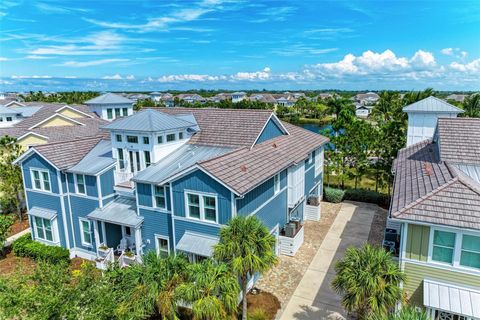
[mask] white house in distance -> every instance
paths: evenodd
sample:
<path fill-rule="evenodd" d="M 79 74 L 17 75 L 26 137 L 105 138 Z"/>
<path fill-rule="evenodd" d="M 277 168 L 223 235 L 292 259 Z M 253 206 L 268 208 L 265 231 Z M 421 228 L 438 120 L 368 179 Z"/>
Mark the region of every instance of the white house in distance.
<path fill-rule="evenodd" d="M 429 97 L 404 107 L 403 111 L 408 114 L 407 148 L 409 146 L 433 137 L 437 123 L 439 117 L 456 118 L 458 114 L 464 112 L 463 110 L 452 105 L 441 99 L 431 96 Z"/>
<path fill-rule="evenodd" d="M 244 92 L 235 92 L 231 94 L 232 102 L 234 103 L 239 102 L 246 99 L 247 98 L 247 94 Z"/>
<path fill-rule="evenodd" d="M 107 93 L 97 97 L 89 100 L 84 103 L 90 108 L 90 110 L 103 119 L 110 121 L 112 121 L 117 118 L 129 116 L 133 114 L 133 107 L 134 101 L 113 93 Z"/>

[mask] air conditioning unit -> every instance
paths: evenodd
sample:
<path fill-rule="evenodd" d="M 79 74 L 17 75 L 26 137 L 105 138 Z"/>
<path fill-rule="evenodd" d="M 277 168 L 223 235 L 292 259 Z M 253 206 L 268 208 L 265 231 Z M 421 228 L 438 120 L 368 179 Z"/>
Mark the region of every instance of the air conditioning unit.
<path fill-rule="evenodd" d="M 294 237 L 294 236 L 296 232 L 296 223 L 288 223 L 285 227 L 285 236 L 290 237 Z"/>

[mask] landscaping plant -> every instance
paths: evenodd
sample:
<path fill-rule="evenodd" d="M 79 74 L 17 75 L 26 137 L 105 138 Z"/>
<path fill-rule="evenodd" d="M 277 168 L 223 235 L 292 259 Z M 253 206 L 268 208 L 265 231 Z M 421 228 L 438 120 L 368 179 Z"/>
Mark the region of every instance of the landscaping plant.
<path fill-rule="evenodd" d="M 32 240 L 30 233 L 28 233 L 14 241 L 12 245 L 12 252 L 17 256 L 28 257 L 33 259 L 33 260 L 49 262 L 53 264 L 62 263 L 68 263 L 70 260 L 70 254 L 68 249 L 62 247 L 56 246 L 52 246 L 46 245 L 36 241 Z"/>
<path fill-rule="evenodd" d="M 3 256 L 5 242 L 8 236 L 11 227 L 13 223 L 13 217 L 9 215 L 1 214 L 0 215 L 0 256 Z"/>

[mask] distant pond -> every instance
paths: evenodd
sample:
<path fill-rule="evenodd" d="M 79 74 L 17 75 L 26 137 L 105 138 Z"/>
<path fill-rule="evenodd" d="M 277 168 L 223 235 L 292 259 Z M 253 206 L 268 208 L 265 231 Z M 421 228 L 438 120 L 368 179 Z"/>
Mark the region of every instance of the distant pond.
<path fill-rule="evenodd" d="M 308 123 L 299 123 L 301 124 L 296 124 L 296 125 L 313 132 L 315 133 L 319 133 L 324 131 L 326 129 L 330 129 L 332 128 L 331 124 L 323 124 L 323 125 Z"/>

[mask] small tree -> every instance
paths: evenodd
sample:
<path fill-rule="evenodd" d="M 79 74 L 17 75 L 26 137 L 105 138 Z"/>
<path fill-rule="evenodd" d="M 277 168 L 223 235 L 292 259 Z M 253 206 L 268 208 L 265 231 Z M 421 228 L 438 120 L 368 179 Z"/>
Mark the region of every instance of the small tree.
<path fill-rule="evenodd" d="M 347 249 L 344 258 L 336 263 L 335 267 L 336 275 L 332 282 L 332 286 L 335 291 L 342 296 L 342 306 L 350 313 L 356 313 L 359 319 L 364 319 L 375 314 L 385 316 L 396 304 L 402 300 L 402 291 L 399 287 L 400 282 L 405 280 L 405 276 L 400 270 L 397 264 L 392 261 L 391 254 L 380 247 L 375 247 L 368 244 L 361 248 L 352 247 Z"/>
<path fill-rule="evenodd" d="M 20 168 L 11 163 L 23 153 L 21 146 L 17 144 L 15 138 L 7 136 L 0 137 L 0 190 L 4 199 L 2 201 L 3 204 L 8 203 L 16 207 L 16 211 L 21 221 L 23 218 L 21 204 L 23 197 L 23 187 L 22 174 Z"/>
<path fill-rule="evenodd" d="M 229 221 L 228 225 L 221 229 L 219 243 L 215 246 L 213 255 L 216 260 L 225 262 L 236 276 L 240 279 L 243 296 L 242 315 L 243 320 L 247 320 L 247 298 L 246 300 L 248 282 L 249 278 L 258 273 L 263 273 L 276 263 L 277 259 L 274 253 L 275 237 L 271 235 L 266 227 L 254 216 L 242 217 L 244 216 L 237 216 Z"/>
<path fill-rule="evenodd" d="M 236 318 L 236 314 L 238 301 L 238 294 L 240 290 L 237 278 L 229 269 L 227 265 L 223 263 L 217 264 L 209 259 L 201 262 L 189 265 L 187 272 L 188 275 L 186 281 L 179 286 L 177 290 L 178 295 L 186 302 L 191 304 L 193 314 L 197 320 L 221 319 L 232 319 Z"/>
<path fill-rule="evenodd" d="M 3 256 L 5 242 L 8 236 L 9 231 L 13 223 L 13 221 L 12 216 L 8 215 L 0 214 L 0 256 Z"/>

